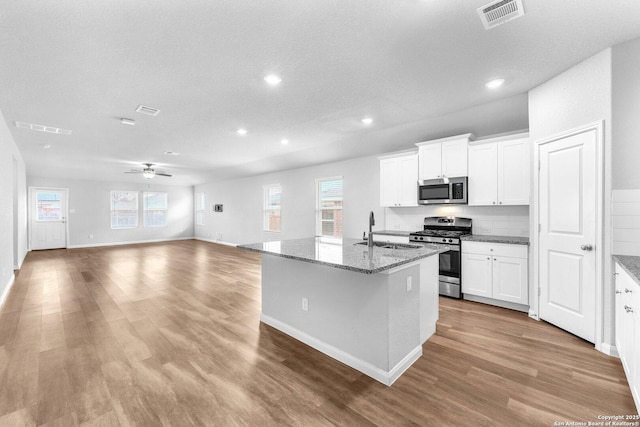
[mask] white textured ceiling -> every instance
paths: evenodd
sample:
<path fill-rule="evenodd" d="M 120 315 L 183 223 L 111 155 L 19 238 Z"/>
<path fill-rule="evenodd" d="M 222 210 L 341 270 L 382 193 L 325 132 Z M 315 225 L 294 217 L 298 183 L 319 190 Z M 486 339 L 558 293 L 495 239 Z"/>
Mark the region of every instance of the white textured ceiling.
<path fill-rule="evenodd" d="M 590 56 L 610 46 L 640 36 L 640 0 L 524 0 L 525 16 L 486 32 L 475 10 L 488 0 L 196 0 L 188 1 L 112 0 L 97 2 L 70 0 L 0 0 L 0 109 L 25 159 L 30 175 L 122 181 L 143 179 L 137 175 L 126 175 L 122 172 L 145 162 L 156 163 L 174 178 L 154 177 L 161 183 L 186 185 L 410 148 L 414 142 L 469 132 L 479 136 L 527 128 L 527 91 Z M 74 131 L 66 136 L 15 128 L 15 121 L 49 125 Z M 498 91 L 488 91 L 483 83 L 497 76 L 506 78 L 506 85 Z M 140 104 L 162 110 L 156 118 L 134 112 Z M 280 75 L 284 81 L 275 88 L 262 81 L 268 72 Z M 359 120 L 366 115 L 374 118 L 373 126 L 364 126 Z M 136 126 L 121 125 L 120 117 L 135 119 Z M 244 137 L 234 133 L 239 126 L 249 130 Z M 181 152 L 180 156 L 163 155 L 166 150 Z M 283 137 L 291 142 L 285 146 L 279 143 Z"/>

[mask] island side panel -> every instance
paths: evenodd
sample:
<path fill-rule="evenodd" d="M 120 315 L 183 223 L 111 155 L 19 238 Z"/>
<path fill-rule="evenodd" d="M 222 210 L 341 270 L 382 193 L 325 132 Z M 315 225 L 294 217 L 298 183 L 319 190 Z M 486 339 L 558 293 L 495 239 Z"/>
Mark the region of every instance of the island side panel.
<path fill-rule="evenodd" d="M 278 328 L 289 334 L 363 372 L 364 370 L 326 350 L 324 344 L 332 347 L 354 358 L 385 372 L 389 372 L 388 345 L 388 276 L 380 274 L 365 274 L 276 256 L 262 255 L 262 319 L 273 326 L 279 327 L 268 320 L 274 319 L 287 327 L 303 333 L 319 342 L 309 342 L 286 328 Z M 302 298 L 308 298 L 308 311 L 302 310 Z M 364 372 L 371 376 L 371 372 Z"/>
<path fill-rule="evenodd" d="M 436 255 L 428 257 L 421 261 L 420 266 L 420 343 L 422 344 L 436 332 L 436 323 L 439 317 L 439 281 L 438 277 L 439 271 L 439 257 L 436 253 Z"/>
<path fill-rule="evenodd" d="M 390 369 L 400 369 L 398 376 L 416 359 L 421 355 L 420 330 L 420 288 L 421 284 L 420 265 L 414 264 L 413 265 L 393 272 L 389 276 L 388 296 L 389 302 L 389 363 Z M 399 364 L 408 357 L 413 358 L 405 363 Z M 411 287 L 408 286 L 408 278 L 411 278 Z"/>

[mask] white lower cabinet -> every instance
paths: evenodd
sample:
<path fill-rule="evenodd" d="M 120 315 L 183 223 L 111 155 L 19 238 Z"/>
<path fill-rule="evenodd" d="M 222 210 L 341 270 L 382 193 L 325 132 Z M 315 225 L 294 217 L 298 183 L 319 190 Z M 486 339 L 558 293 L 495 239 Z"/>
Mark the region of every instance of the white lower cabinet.
<path fill-rule="evenodd" d="M 615 307 L 616 348 L 620 357 L 637 409 L 640 410 L 640 286 L 634 280 L 620 265 L 616 262 Z"/>
<path fill-rule="evenodd" d="M 462 241 L 462 293 L 524 305 L 528 305 L 528 246 L 497 243 L 473 242 Z"/>

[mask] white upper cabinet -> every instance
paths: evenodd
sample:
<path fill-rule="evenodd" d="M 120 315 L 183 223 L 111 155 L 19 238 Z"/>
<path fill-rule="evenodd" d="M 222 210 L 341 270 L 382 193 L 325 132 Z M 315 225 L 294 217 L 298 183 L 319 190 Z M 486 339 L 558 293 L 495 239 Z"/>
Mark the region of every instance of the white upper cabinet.
<path fill-rule="evenodd" d="M 469 140 L 474 136 L 471 134 L 466 134 L 425 142 L 417 143 L 418 148 L 419 168 L 419 180 L 424 180 L 435 179 L 445 177 L 460 177 L 467 176 L 467 151 Z"/>
<path fill-rule="evenodd" d="M 528 134 L 518 134 L 477 142 L 469 147 L 468 156 L 468 204 L 477 206 L 492 205 L 528 205 L 530 189 L 530 147 Z"/>
<path fill-rule="evenodd" d="M 394 207 L 417 206 L 418 155 L 415 153 L 403 153 L 399 154 L 380 157 L 380 204 L 384 207 Z"/>
<path fill-rule="evenodd" d="M 431 144 L 419 147 L 419 180 L 433 179 L 442 177 L 442 148 L 441 144 Z"/>

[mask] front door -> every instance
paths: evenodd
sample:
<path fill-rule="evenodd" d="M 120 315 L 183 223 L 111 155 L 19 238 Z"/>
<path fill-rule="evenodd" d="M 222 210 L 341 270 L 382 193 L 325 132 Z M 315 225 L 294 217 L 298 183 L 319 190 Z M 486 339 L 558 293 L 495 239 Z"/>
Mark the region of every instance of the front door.
<path fill-rule="evenodd" d="M 32 250 L 66 248 L 67 244 L 66 238 L 67 204 L 67 189 L 38 188 L 30 188 L 30 241 Z"/>
<path fill-rule="evenodd" d="M 598 172 L 597 167 L 597 129 L 589 128 L 539 145 L 539 218 L 540 224 L 539 257 L 540 318 L 591 342 L 595 342 L 596 314 L 596 254 L 602 249 L 595 246 L 598 212 L 597 201 Z"/>

